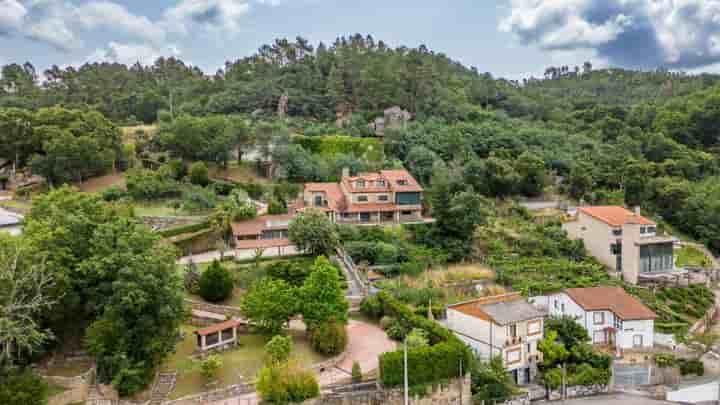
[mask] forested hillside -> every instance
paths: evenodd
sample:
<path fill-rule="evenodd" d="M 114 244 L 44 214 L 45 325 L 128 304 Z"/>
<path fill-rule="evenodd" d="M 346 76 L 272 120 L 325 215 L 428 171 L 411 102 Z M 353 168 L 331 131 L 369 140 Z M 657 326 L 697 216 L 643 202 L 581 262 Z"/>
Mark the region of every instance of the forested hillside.
<path fill-rule="evenodd" d="M 543 77 L 514 81 L 495 78 L 426 48 L 390 47 L 381 40 L 358 34 L 315 46 L 298 37 L 294 42 L 282 39 L 260 48 L 256 54 L 226 64 L 225 68 L 210 76 L 178 59 L 160 59 L 152 66 L 98 63 L 61 69 L 55 66 L 41 74 L 30 64 L 4 66 L 0 83 L 0 157 L 31 166 L 54 182 L 77 181 L 126 160 L 128 151 L 121 151 L 114 131 L 94 111 L 118 125 L 161 122 L 159 136 L 146 145 L 136 143 L 137 152 L 169 152 L 172 156 L 228 164 L 230 148 L 239 147 L 241 151 L 288 138 L 288 133 L 298 132 L 307 136 L 332 135 L 372 136 L 367 124 L 389 107 L 399 106 L 413 115 L 410 125 L 388 130 L 384 142 L 384 156 L 369 158 L 347 151 L 317 160 L 318 151 L 309 149 L 308 143 L 283 141 L 272 153 L 281 164 L 279 175 L 291 181 L 321 181 L 337 176 L 338 161 L 356 171 L 383 166 L 405 165 L 426 185 L 437 185 L 431 179 L 446 170 L 448 179 L 462 182 L 450 188 L 457 194 L 470 189 L 487 197 L 534 196 L 547 192 L 562 192 L 574 199 L 597 203 L 640 204 L 691 236 L 720 249 L 720 186 L 717 155 L 720 136 L 720 91 L 717 74 L 690 75 L 666 71 L 644 72 L 615 69 L 593 70 L 592 65 L 548 67 Z M 277 117 L 278 103 L 287 95 L 287 106 L 282 118 Z M 63 116 L 74 117 L 74 124 L 45 121 Z M 564 179 L 559 188 L 548 188 L 557 176 Z M 44 109 L 57 106 L 86 113 Z M 271 149 L 260 147 L 269 159 Z"/>

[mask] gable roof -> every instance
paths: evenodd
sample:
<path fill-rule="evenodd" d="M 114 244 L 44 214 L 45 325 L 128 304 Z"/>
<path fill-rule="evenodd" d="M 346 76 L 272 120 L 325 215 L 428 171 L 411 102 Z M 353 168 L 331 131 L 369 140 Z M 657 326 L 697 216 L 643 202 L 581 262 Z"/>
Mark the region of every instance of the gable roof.
<path fill-rule="evenodd" d="M 205 336 L 210 334 L 219 332 L 223 330 L 237 327 L 245 323 L 241 320 L 237 319 L 231 319 L 226 321 L 219 323 L 214 324 L 207 327 L 196 330 L 194 333 L 201 336 Z"/>
<path fill-rule="evenodd" d="M 518 293 L 510 293 L 501 295 L 485 297 L 470 301 L 464 302 L 449 306 L 448 309 L 452 309 L 473 317 L 484 320 L 493 322 L 501 326 L 513 323 L 545 317 L 545 314 L 529 303 Z"/>
<path fill-rule="evenodd" d="M 595 311 L 606 310 L 612 312 L 623 320 L 637 320 L 656 319 L 657 315 L 636 298 L 632 296 L 620 287 L 604 286 L 599 287 L 585 288 L 570 288 L 563 291 L 586 311 Z"/>
<path fill-rule="evenodd" d="M 328 202 L 328 207 L 326 208 L 337 212 L 342 205 L 343 205 L 345 197 L 339 184 L 337 183 L 306 183 L 303 189 L 307 192 L 320 192 L 324 193 Z"/>
<path fill-rule="evenodd" d="M 596 219 L 606 223 L 612 226 L 621 226 L 625 224 L 656 225 L 654 221 L 640 215 L 637 215 L 633 212 L 621 206 L 589 206 L 587 207 L 579 207 L 578 211 L 588 215 Z"/>
<path fill-rule="evenodd" d="M 406 170 L 402 169 L 396 169 L 394 170 L 381 170 L 380 174 L 388 180 L 391 188 L 394 192 L 422 192 L 423 189 L 413 176 Z M 407 184 L 401 185 L 397 183 L 401 180 L 405 180 Z"/>
<path fill-rule="evenodd" d="M 260 216 L 254 219 L 240 222 L 235 222 L 231 224 L 232 230 L 235 236 L 259 235 L 266 230 L 288 230 L 289 222 L 294 218 L 294 214 L 283 214 L 281 215 L 268 215 Z"/>

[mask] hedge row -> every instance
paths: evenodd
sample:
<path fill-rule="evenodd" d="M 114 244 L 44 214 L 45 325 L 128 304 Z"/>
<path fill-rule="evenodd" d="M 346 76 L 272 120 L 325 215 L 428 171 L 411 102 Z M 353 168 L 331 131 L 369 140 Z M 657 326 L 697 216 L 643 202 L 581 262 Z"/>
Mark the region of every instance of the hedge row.
<path fill-rule="evenodd" d="M 210 227 L 210 221 L 203 221 L 203 222 L 185 225 L 162 230 L 157 233 L 165 238 L 167 238 L 179 235 L 186 233 L 194 233 L 205 229 Z"/>
<path fill-rule="evenodd" d="M 422 347 L 408 349 L 408 378 L 410 386 L 416 386 L 439 383 L 459 376 L 461 363 L 466 371 L 472 362 L 472 355 L 468 347 L 450 331 L 438 323 L 418 315 L 408 307 L 393 297 L 388 292 L 382 291 L 375 297 L 382 306 L 382 316 L 390 316 L 395 318 L 409 329 L 423 329 L 427 334 L 430 345 Z M 397 351 L 385 353 L 380 356 L 380 379 L 383 386 L 392 387 L 403 384 L 404 367 L 403 362 L 404 355 L 402 349 Z"/>

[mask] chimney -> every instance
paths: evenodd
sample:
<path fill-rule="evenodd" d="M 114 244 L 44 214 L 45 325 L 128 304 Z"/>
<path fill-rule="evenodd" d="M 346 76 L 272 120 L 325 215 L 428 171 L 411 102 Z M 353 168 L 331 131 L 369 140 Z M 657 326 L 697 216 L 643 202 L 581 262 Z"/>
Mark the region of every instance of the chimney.
<path fill-rule="evenodd" d="M 349 177 L 350 173 L 349 168 L 347 167 L 343 167 L 342 170 L 342 178 Z"/>
<path fill-rule="evenodd" d="M 641 207 L 639 206 L 635 206 L 634 208 L 634 212 L 635 216 L 641 216 Z"/>

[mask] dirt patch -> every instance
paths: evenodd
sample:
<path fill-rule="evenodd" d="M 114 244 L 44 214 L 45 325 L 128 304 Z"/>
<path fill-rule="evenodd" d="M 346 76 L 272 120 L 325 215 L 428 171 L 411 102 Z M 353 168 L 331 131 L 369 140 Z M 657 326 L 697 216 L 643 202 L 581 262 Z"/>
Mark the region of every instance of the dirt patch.
<path fill-rule="evenodd" d="M 89 179 L 81 184 L 77 185 L 80 191 L 92 193 L 101 192 L 113 186 L 125 189 L 126 185 L 125 179 L 123 173 L 115 173 Z"/>

